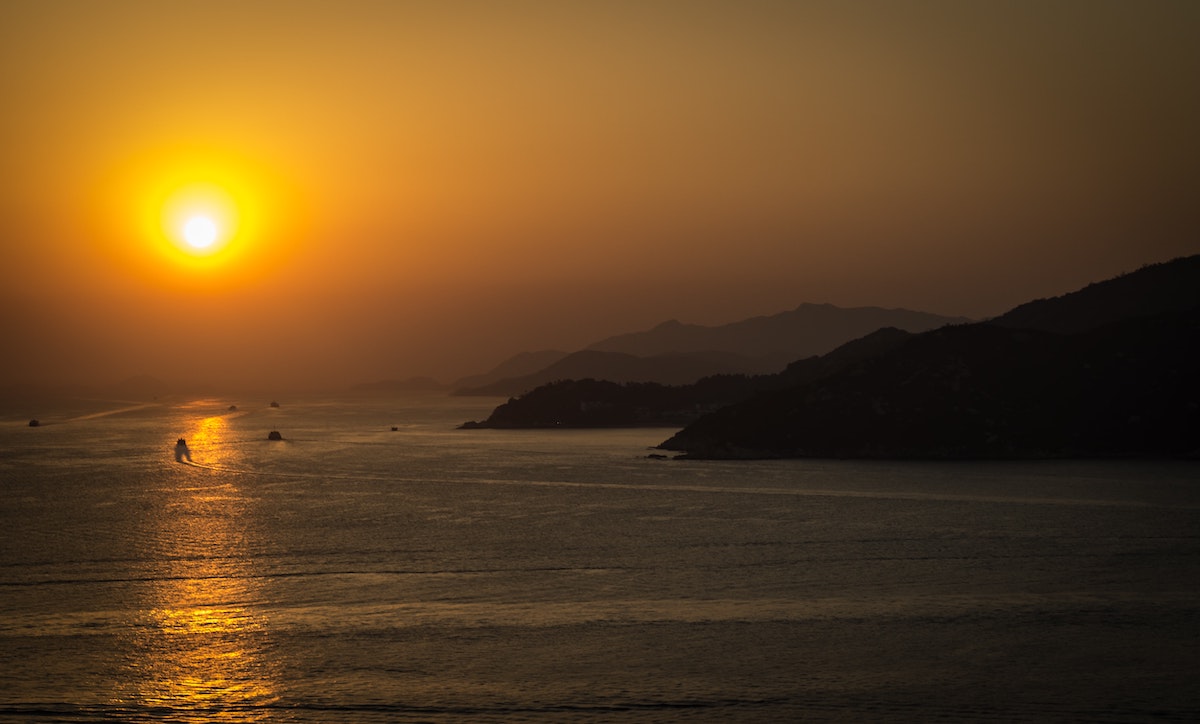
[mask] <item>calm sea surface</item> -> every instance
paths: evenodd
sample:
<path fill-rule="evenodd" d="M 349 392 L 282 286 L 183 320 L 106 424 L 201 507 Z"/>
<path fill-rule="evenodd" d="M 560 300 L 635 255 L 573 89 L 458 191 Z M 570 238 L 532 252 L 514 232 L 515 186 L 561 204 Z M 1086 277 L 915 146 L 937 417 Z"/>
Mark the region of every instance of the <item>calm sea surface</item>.
<path fill-rule="evenodd" d="M 648 448 L 674 431 L 457 431 L 455 424 L 486 416 L 496 399 L 418 397 L 399 399 L 290 399 L 182 400 L 142 406 L 120 401 L 78 401 L 0 409 L 0 722 L 785 721 L 1200 721 L 1200 463 L 899 463 L 826 461 L 698 462 L 647 459 Z M 171 449 L 179 436 L 188 438 L 195 463 L 176 463 Z"/>

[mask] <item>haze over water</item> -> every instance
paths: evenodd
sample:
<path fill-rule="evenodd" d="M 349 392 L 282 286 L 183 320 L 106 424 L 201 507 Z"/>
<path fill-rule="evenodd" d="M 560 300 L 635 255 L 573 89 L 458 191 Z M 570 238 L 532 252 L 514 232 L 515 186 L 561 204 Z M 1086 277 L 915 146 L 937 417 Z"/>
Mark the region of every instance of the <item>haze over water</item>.
<path fill-rule="evenodd" d="M 544 431 L 454 430 L 497 401 L 434 397 L 383 400 L 308 398 L 269 408 L 264 400 L 174 400 L 146 406 L 79 402 L 47 410 L 38 429 L 6 412 L 0 430 L 0 550 L 0 721 L 346 722 L 395 721 L 914 721 L 1191 721 L 1200 715 L 1197 596 L 1200 577 L 1200 500 L 1193 462 L 861 463 L 840 461 L 690 462 L 646 459 L 646 450 L 670 430 Z M 195 464 L 175 463 L 171 449 L 179 434 L 188 438 Z"/>

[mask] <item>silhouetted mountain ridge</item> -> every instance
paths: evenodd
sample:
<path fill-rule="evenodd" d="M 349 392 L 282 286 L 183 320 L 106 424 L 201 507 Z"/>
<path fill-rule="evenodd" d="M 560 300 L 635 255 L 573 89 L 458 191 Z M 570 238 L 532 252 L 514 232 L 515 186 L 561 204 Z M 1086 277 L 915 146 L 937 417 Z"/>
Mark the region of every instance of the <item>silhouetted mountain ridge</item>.
<path fill-rule="evenodd" d="M 509 395 L 514 390 L 527 391 L 548 383 L 565 379 L 603 379 L 614 382 L 644 382 L 651 381 L 662 384 L 690 384 L 705 376 L 716 374 L 744 373 L 755 366 L 753 360 L 732 353 L 717 351 L 659 355 L 644 357 L 623 353 L 585 349 L 568 355 L 541 370 L 529 375 L 502 379 L 480 387 L 457 390 L 457 394 L 474 395 Z"/>
<path fill-rule="evenodd" d="M 1084 332 L 1107 324 L 1140 317 L 1146 317 L 1200 306 L 1200 255 L 1145 266 L 1138 270 L 1107 280 L 1091 284 L 1079 290 L 1053 298 L 1036 300 L 1025 303 L 990 321 L 998 326 L 1034 329 L 1064 333 Z"/>
<path fill-rule="evenodd" d="M 765 364 L 755 372 L 775 372 L 794 360 L 825 353 L 847 342 L 885 327 L 893 327 L 913 332 L 920 332 L 950 324 L 962 324 L 973 320 L 902 309 L 887 309 L 876 307 L 841 308 L 828 304 L 802 304 L 794 309 L 769 316 L 758 316 L 719 326 L 692 325 L 670 320 L 646 331 L 614 336 L 589 345 L 588 349 L 619 352 L 645 356 L 721 350 L 762 359 Z"/>
<path fill-rule="evenodd" d="M 456 395 L 517 395 L 556 380 L 593 378 L 619 382 L 634 381 L 667 384 L 687 384 L 713 374 L 764 374 L 777 372 L 795 360 L 828 352 L 844 343 L 887 326 L 917 332 L 971 320 L 908 310 L 865 307 L 846 309 L 827 304 L 803 304 L 793 310 L 717 326 L 691 325 L 671 319 L 644 331 L 608 337 L 568 356 L 560 353 L 537 369 L 529 369 L 530 354 L 518 355 L 487 374 L 464 379 L 455 384 Z"/>
<path fill-rule="evenodd" d="M 1200 363 L 1200 311 L 1127 320 L 1078 335 L 1005 328 L 989 324 L 963 325 L 917 335 L 894 350 L 846 367 L 825 378 L 729 406 L 701 418 L 662 444 L 663 449 L 685 451 L 689 457 L 718 458 L 799 457 L 954 458 L 1094 457 L 1196 454 L 1199 445 L 1200 389 L 1194 371 Z"/>
<path fill-rule="evenodd" d="M 1195 456 L 1200 445 L 1200 351 L 1199 256 L 1142 269 L 1055 299 L 1034 301 L 987 323 L 948 326 L 916 335 L 884 328 L 824 355 L 798 360 L 776 375 L 712 377 L 678 388 L 585 381 L 559 381 L 499 407 L 487 421 L 470 425 L 503 427 L 662 424 L 697 417 L 661 447 L 703 458 L 819 457 L 948 458 L 1105 457 L 1114 456 Z M 1095 313 L 1088 300 L 1095 300 L 1104 313 Z M 1040 328 L 1084 330 L 1068 334 Z"/>
<path fill-rule="evenodd" d="M 1159 456 L 1195 456 L 1200 446 L 1200 389 L 1195 372 L 1200 366 L 1200 257 L 1190 257 L 1148 267 L 1058 298 L 1025 304 L 989 323 L 949 327 L 918 335 L 898 346 L 821 378 L 725 407 L 698 419 L 661 445 L 703 458 L 806 457 L 972 458 Z"/>
<path fill-rule="evenodd" d="M 485 373 L 463 377 L 452 384 L 456 394 L 496 394 L 482 391 L 503 380 L 515 379 L 531 375 L 566 357 L 570 353 L 557 350 L 544 350 L 535 352 L 523 352 L 508 358 Z M 499 394 L 511 394 L 506 392 Z"/>
<path fill-rule="evenodd" d="M 853 363 L 900 344 L 913 335 L 889 327 L 843 345 L 827 355 L 796 361 L 782 372 L 772 375 L 721 374 L 704 377 L 692 384 L 673 386 L 650 382 L 617 382 L 591 378 L 575 379 L 563 378 L 541 386 L 496 408 L 485 421 L 464 423 L 465 428 L 601 427 L 614 426 L 672 426 L 686 424 L 706 413 L 762 393 L 818 379 Z"/>

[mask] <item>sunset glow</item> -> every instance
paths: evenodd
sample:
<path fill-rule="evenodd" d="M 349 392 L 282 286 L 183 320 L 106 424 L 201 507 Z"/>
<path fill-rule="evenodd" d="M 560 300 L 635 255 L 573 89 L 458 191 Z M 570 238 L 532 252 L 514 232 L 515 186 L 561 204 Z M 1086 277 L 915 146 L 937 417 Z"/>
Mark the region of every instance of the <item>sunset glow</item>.
<path fill-rule="evenodd" d="M 392 721 L 1200 721 L 1200 148 L 1200 0 L 0 0 L 0 595 L 0 724 L 171 722 L 178 724 L 337 724 Z"/>
<path fill-rule="evenodd" d="M 920 0 L 913 10 L 887 3 L 779 2 L 523 3 L 519 12 L 501 4 L 390 3 L 139 3 L 92 4 L 4 3 L 0 8 L 5 112 L 1 117 L 0 242 L 4 244 L 0 294 L 8 308 L 32 310 L 0 330 L 16 349 L 11 379 L 68 374 L 109 380 L 142 371 L 201 378 L 229 376 L 317 383 L 428 376 L 449 381 L 531 349 L 573 349 L 670 320 L 709 326 L 791 309 L 802 303 L 894 307 L 976 318 L 1196 250 L 1199 101 L 1187 89 L 1200 62 L 1200 4 L 1156 1 L 1089 8 L 1083 24 L 1060 4 L 960 3 Z M 165 316 L 211 323 L 209 346 Z"/>
<path fill-rule="evenodd" d="M 239 235 L 238 224 L 242 214 L 237 201 L 230 192 L 218 184 L 207 182 L 195 182 L 177 187 L 163 202 L 160 214 L 159 231 L 162 240 L 166 241 L 176 252 L 195 259 L 213 259 L 229 248 L 231 244 L 245 241 L 245 237 Z"/>
<path fill-rule="evenodd" d="M 270 277 L 270 270 L 296 248 L 297 228 L 307 218 L 306 209 L 271 161 L 249 157 L 227 146 L 198 148 L 173 144 L 155 145 L 114 165 L 91 191 L 94 214 L 90 234 L 95 250 L 134 286 L 149 286 L 169 293 L 215 292 Z M 210 296 L 208 306 L 219 300 Z"/>

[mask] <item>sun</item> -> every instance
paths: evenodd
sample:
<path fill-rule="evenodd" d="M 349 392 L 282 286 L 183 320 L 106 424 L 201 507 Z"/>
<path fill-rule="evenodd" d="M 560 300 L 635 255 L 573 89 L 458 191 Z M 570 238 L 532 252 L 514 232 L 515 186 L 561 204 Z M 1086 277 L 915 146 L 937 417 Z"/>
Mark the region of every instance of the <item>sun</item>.
<path fill-rule="evenodd" d="M 96 246 L 123 271 L 157 287 L 212 291 L 263 279 L 303 247 L 298 244 L 310 205 L 302 202 L 294 175 L 282 175 L 268 159 L 250 157 L 220 147 L 180 142 L 152 146 L 133 154 L 97 181 L 93 208 L 98 228 L 107 230 L 96 235 Z"/>
<path fill-rule="evenodd" d="M 205 215 L 196 215 L 187 219 L 182 230 L 183 237 L 187 244 L 196 249 L 201 250 L 212 246 L 218 237 L 218 228 L 214 221 Z"/>
<path fill-rule="evenodd" d="M 181 185 L 168 194 L 160 207 L 160 225 L 162 237 L 168 244 L 168 248 L 179 261 L 193 267 L 198 264 L 205 268 L 228 259 L 229 255 L 234 252 L 242 235 L 243 213 L 234 195 L 222 185 L 209 182 L 194 182 Z"/>

